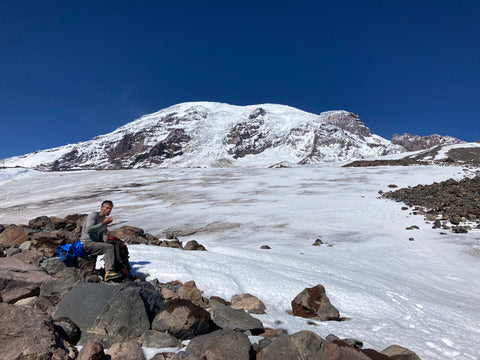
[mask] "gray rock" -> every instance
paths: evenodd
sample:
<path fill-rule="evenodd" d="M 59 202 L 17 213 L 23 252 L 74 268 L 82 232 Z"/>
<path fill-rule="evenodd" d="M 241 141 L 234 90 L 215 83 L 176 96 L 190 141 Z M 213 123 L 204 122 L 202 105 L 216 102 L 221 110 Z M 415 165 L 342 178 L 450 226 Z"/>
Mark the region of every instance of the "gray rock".
<path fill-rule="evenodd" d="M 94 333 L 98 334 L 102 334 L 107 337 L 111 334 L 115 334 L 118 338 L 127 340 L 133 337 L 138 337 L 146 331 L 150 329 L 150 324 L 149 315 L 140 292 L 141 289 L 134 287 L 125 287 L 114 296 L 97 318 L 92 328 Z"/>
<path fill-rule="evenodd" d="M 215 331 L 209 334 L 197 336 L 198 337 L 193 338 L 187 346 L 185 351 L 187 354 L 193 354 L 197 358 L 207 360 L 221 359 L 238 360 L 248 360 L 252 358 L 253 350 L 247 335 L 234 331 L 224 329 Z"/>
<path fill-rule="evenodd" d="M 20 248 L 16 247 L 13 247 L 9 248 L 6 252 L 6 256 L 9 257 L 13 256 L 22 252 L 22 250 Z"/>
<path fill-rule="evenodd" d="M 109 303 L 117 293 L 121 291 L 126 286 L 122 285 L 114 285 L 85 283 L 79 283 L 66 294 L 58 305 L 54 318 L 68 317 L 79 326 L 83 333 L 94 326 L 95 321 L 106 309 Z"/>
<path fill-rule="evenodd" d="M 239 310 L 233 309 L 231 307 L 220 304 L 217 305 L 211 316 L 214 323 L 223 329 L 228 329 L 241 332 L 250 331 L 254 335 L 260 334 L 265 330 L 261 321 L 253 317 L 247 313 L 243 310 Z"/>
<path fill-rule="evenodd" d="M 54 276 L 55 275 L 61 271 L 67 268 L 67 266 L 64 261 L 61 260 L 60 257 L 51 257 L 53 258 L 48 258 L 43 260 L 40 264 L 41 268 L 50 275 Z"/>
<path fill-rule="evenodd" d="M 107 347 L 116 342 L 123 342 L 140 336 L 150 329 L 150 319 L 157 310 L 161 307 L 162 299 L 160 295 L 148 287 L 149 283 L 144 283 L 145 287 L 135 284 L 121 284 L 117 285 L 111 284 L 79 283 L 68 293 L 64 297 L 58 306 L 54 318 L 68 317 L 80 327 L 82 334 L 79 344 L 95 341 Z"/>
<path fill-rule="evenodd" d="M 54 305 L 57 305 L 66 294 L 75 286 L 75 282 L 58 280 L 51 280 L 43 283 L 40 287 L 40 292 L 39 296 L 44 298 Z"/>

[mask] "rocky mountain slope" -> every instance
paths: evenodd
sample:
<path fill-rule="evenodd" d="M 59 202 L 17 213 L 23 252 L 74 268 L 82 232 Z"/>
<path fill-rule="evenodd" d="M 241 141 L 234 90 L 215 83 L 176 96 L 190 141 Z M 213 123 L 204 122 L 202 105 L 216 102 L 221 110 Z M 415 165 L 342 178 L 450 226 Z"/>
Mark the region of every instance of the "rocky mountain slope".
<path fill-rule="evenodd" d="M 245 106 L 236 106 L 220 103 L 204 102 L 178 104 L 140 118 L 119 128 L 108 134 L 99 136 L 89 141 L 73 144 L 16 157 L 0 160 L 0 166 L 7 167 L 17 166 L 46 171 L 85 169 L 116 169 L 166 167 L 196 167 L 265 166 L 306 164 L 330 161 L 347 161 L 405 152 L 414 146 L 432 146 L 440 142 L 460 141 L 452 138 L 437 138 L 433 141 L 417 139 L 409 140 L 406 135 L 394 143 L 372 133 L 356 114 L 344 111 L 329 111 L 316 115 L 283 105 L 268 104 Z"/>
<path fill-rule="evenodd" d="M 392 144 L 402 145 L 407 151 L 415 151 L 422 150 L 434 147 L 433 146 L 459 144 L 464 142 L 460 140 L 449 136 L 443 136 L 436 134 L 431 135 L 422 137 L 417 135 L 412 135 L 405 133 L 402 135 L 394 134 L 391 140 Z"/>

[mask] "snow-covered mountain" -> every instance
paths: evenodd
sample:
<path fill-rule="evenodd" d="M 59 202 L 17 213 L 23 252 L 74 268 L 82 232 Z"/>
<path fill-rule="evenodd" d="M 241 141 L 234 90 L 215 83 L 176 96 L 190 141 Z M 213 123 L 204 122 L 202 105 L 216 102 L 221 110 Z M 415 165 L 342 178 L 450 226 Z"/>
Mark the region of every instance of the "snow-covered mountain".
<path fill-rule="evenodd" d="M 304 164 L 333 161 L 347 161 L 374 157 L 407 151 L 405 147 L 391 142 L 379 136 L 372 134 L 356 114 L 344 111 L 328 111 L 317 115 L 284 105 L 269 104 L 241 106 L 210 102 L 190 102 L 175 105 L 151 114 L 146 115 L 107 134 L 96 137 L 89 141 L 68 145 L 11 158 L 0 160 L 0 166 L 9 167 L 17 166 L 42 170 L 111 169 L 173 167 L 200 167 L 273 166 L 277 164 Z"/>

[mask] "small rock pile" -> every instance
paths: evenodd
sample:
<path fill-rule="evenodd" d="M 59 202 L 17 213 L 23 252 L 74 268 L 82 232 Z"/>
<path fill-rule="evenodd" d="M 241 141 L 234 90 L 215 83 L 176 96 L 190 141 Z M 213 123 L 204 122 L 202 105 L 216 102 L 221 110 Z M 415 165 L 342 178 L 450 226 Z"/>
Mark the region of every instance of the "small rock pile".
<path fill-rule="evenodd" d="M 73 216 L 67 219 L 42 217 L 31 220 L 28 225 L 7 225 L 0 228 L 0 243 L 4 249 L 4 256 L 0 258 L 0 316 L 3 320 L 0 330 L 1 359 L 56 359 L 60 360 L 121 359 L 145 359 L 141 348 L 175 348 L 179 350 L 156 354 L 153 360 L 208 360 L 221 359 L 238 360 L 301 359 L 330 360 L 344 358 L 355 360 L 384 359 L 420 360 L 416 353 L 394 344 L 380 352 L 372 349 L 362 349 L 364 343 L 355 339 L 341 339 L 330 333 L 325 339 L 308 330 L 289 335 L 286 330 L 266 328 L 260 320 L 250 314 L 263 314 L 269 311 L 260 299 L 250 294 L 237 294 L 228 301 L 216 296 L 205 298 L 193 280 L 183 283 L 176 280 L 162 284 L 158 280 L 148 281 L 142 276 L 128 278 L 121 283 L 104 283 L 92 267 L 85 267 L 78 263 L 62 262 L 59 257 L 44 258 L 52 255 L 58 245 L 78 239 L 79 225 L 85 216 Z M 290 314 L 316 321 L 345 321 L 327 297 L 324 286 L 319 285 L 305 289 L 292 300 Z M 178 239 L 162 240 L 143 233 L 142 229 L 129 227 L 111 230 L 116 236 L 129 243 L 148 243 L 166 246 L 177 243 Z M 192 249 L 205 250 L 196 242 L 190 245 Z M 252 341 L 249 336 L 253 336 L 258 340 Z M 83 347 L 78 352 L 77 344 Z M 184 340 L 190 340 L 185 347 Z M 180 248 L 187 249 L 180 243 Z"/>
<path fill-rule="evenodd" d="M 388 192 L 380 192 L 382 196 L 396 201 L 405 203 L 409 207 L 414 207 L 416 214 L 425 214 L 428 221 L 439 221 L 450 222 L 452 225 L 457 226 L 462 223 L 480 223 L 480 176 L 476 176 L 472 178 L 465 178 L 459 181 L 452 179 L 429 185 L 419 185 Z"/>

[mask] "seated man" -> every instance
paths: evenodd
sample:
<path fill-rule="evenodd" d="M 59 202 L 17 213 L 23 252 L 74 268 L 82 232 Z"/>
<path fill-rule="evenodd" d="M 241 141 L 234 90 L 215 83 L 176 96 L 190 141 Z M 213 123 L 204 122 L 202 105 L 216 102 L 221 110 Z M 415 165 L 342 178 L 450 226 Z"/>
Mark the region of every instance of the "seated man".
<path fill-rule="evenodd" d="M 104 280 L 107 281 L 120 278 L 122 274 L 115 272 L 114 268 L 115 258 L 115 252 L 114 245 L 105 243 L 103 238 L 107 231 L 107 225 L 113 221 L 113 218 L 109 216 L 113 208 L 113 201 L 107 200 L 102 202 L 100 212 L 94 211 L 88 215 L 82 227 L 82 231 L 80 240 L 82 244 L 84 252 L 88 255 L 104 255 L 105 271 L 105 276 Z"/>

